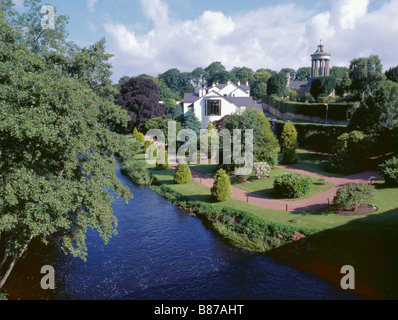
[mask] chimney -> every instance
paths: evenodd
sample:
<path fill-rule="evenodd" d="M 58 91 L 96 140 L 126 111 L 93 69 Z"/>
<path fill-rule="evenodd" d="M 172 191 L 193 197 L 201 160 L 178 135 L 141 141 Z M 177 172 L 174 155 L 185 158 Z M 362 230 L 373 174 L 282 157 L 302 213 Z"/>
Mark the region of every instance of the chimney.
<path fill-rule="evenodd" d="M 241 83 L 239 79 L 238 78 L 238 82 L 237 83 L 240 88 Z"/>
<path fill-rule="evenodd" d="M 203 89 L 201 86 L 199 89 L 199 96 L 200 98 L 203 97 Z"/>
<path fill-rule="evenodd" d="M 231 82 L 230 78 L 229 80 L 228 78 L 227 84 L 229 85 Z"/>
<path fill-rule="evenodd" d="M 246 82 L 246 86 L 249 86 L 249 82 L 247 80 Z"/>

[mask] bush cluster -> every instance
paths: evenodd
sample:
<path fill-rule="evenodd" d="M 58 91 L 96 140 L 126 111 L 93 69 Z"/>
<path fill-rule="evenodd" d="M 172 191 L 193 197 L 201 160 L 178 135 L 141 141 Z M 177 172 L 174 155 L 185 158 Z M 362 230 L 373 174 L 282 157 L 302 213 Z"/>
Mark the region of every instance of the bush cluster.
<path fill-rule="evenodd" d="M 133 183 L 141 185 L 149 185 L 152 183 L 153 179 L 151 176 L 146 163 L 145 161 L 133 159 L 124 163 L 121 169 L 121 173 L 126 176 L 130 178 Z"/>
<path fill-rule="evenodd" d="M 353 131 L 349 133 L 345 133 L 338 137 L 334 146 L 332 150 L 333 156 L 330 160 L 327 168 L 330 172 L 345 173 L 354 173 L 362 171 L 364 168 L 364 157 L 369 154 L 373 144 L 371 137 L 367 136 L 359 131 Z"/>
<path fill-rule="evenodd" d="M 394 187 L 398 187 L 398 158 L 396 157 L 392 157 L 394 158 L 389 159 L 379 166 L 379 171 L 381 175 L 382 175 L 387 186 Z"/>
<path fill-rule="evenodd" d="M 355 211 L 359 206 L 363 200 L 368 199 L 373 197 L 374 191 L 374 186 L 367 184 L 349 184 L 338 188 L 338 189 L 333 201 L 334 205 L 336 209 L 342 209 L 346 210 Z"/>
<path fill-rule="evenodd" d="M 192 175 L 189 166 L 186 164 L 179 163 L 175 172 L 174 177 L 174 183 L 177 184 L 184 184 L 190 182 L 192 179 Z"/>
<path fill-rule="evenodd" d="M 313 182 L 311 177 L 294 173 L 287 173 L 280 176 L 276 177 L 274 184 L 274 193 L 277 198 L 298 198 L 306 195 L 310 192 Z"/>

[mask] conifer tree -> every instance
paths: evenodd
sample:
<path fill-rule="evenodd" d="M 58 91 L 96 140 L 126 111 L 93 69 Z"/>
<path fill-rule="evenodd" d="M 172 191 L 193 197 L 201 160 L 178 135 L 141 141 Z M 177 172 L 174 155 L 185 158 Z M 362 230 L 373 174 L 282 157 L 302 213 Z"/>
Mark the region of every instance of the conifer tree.
<path fill-rule="evenodd" d="M 219 169 L 216 174 L 215 181 L 213 186 L 211 189 L 211 200 L 215 202 L 222 202 L 227 200 L 232 197 L 232 192 L 231 188 L 230 179 L 225 170 L 221 169 Z"/>
<path fill-rule="evenodd" d="M 286 164 L 292 164 L 297 162 L 298 160 L 296 152 L 297 144 L 297 132 L 293 124 L 289 122 L 284 125 L 284 128 L 280 138 L 280 142 L 281 152 L 283 155 L 283 163 Z"/>
<path fill-rule="evenodd" d="M 164 147 L 162 147 L 159 152 L 159 154 L 158 158 L 156 162 L 156 169 L 159 170 L 165 170 L 170 168 L 170 166 L 168 158 L 168 154 Z M 164 162 L 161 156 L 163 153 L 164 155 Z"/>
<path fill-rule="evenodd" d="M 190 169 L 188 165 L 180 163 L 178 166 L 176 171 L 174 175 L 174 180 L 175 184 L 184 184 L 190 182 L 192 179 L 192 177 Z"/>

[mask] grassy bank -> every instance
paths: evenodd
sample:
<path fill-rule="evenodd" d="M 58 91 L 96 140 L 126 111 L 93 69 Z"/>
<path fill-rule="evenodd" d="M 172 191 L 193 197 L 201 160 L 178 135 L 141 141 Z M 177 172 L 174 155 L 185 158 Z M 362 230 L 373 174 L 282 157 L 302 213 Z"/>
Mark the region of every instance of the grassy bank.
<path fill-rule="evenodd" d="M 184 185 L 175 185 L 173 181 L 174 169 L 160 171 L 150 168 L 151 175 L 156 179 L 154 190 L 176 205 L 190 213 L 203 219 L 219 236 L 232 245 L 256 252 L 267 252 L 276 258 L 302 270 L 310 271 L 338 285 L 343 275 L 339 274 L 343 265 L 352 265 L 356 272 L 356 293 L 366 298 L 398 298 L 398 245 L 396 239 L 398 232 L 398 190 L 384 187 L 383 182 L 377 183 L 374 197 L 370 202 L 380 208 L 376 213 L 365 216 L 338 216 L 329 209 L 301 212 L 285 212 L 266 209 L 233 199 L 215 204 L 210 202 L 210 189 L 194 181 Z M 293 242 L 293 236 L 298 233 L 307 237 Z M 144 159 L 144 155 L 138 154 L 137 159 Z"/>

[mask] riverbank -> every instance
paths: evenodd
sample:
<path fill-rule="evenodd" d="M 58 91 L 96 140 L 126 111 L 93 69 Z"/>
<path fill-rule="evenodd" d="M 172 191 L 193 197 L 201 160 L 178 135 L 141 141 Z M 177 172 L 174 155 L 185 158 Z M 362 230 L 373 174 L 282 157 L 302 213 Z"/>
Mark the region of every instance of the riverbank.
<path fill-rule="evenodd" d="M 155 191 L 162 195 L 172 203 L 179 206 L 186 211 L 202 219 L 225 241 L 235 246 L 248 250 L 262 253 L 266 252 L 276 258 L 289 264 L 300 270 L 309 271 L 339 286 L 342 276 L 339 271 L 343 265 L 353 265 L 356 271 L 356 288 L 354 293 L 366 299 L 397 299 L 398 278 L 395 270 L 398 260 L 396 254 L 398 248 L 394 237 L 398 230 L 398 216 L 396 190 L 383 188 L 382 182 L 376 184 L 376 194 L 372 202 L 380 208 L 377 213 L 366 216 L 344 217 L 337 216 L 327 208 L 312 211 L 294 212 L 286 212 L 266 209 L 234 199 L 218 204 L 213 204 L 209 201 L 210 189 L 196 182 L 191 182 L 186 185 L 173 185 L 173 169 L 158 171 L 150 168 L 152 174 L 156 179 Z"/>

